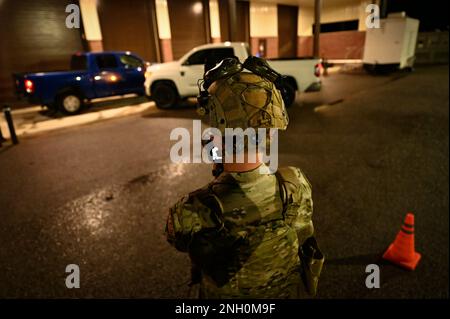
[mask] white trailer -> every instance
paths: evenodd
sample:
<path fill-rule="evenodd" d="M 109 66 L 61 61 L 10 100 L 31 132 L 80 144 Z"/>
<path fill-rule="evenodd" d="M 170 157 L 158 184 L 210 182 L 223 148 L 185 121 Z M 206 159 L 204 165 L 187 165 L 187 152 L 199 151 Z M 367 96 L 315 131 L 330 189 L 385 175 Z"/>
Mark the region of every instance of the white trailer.
<path fill-rule="evenodd" d="M 366 70 L 371 71 L 389 71 L 397 69 L 412 69 L 415 58 L 415 53 L 419 24 L 419 20 L 407 17 L 404 12 L 389 14 L 387 18 L 380 20 L 380 28 L 371 28 L 366 30 L 366 37 L 363 58 L 363 64 Z"/>

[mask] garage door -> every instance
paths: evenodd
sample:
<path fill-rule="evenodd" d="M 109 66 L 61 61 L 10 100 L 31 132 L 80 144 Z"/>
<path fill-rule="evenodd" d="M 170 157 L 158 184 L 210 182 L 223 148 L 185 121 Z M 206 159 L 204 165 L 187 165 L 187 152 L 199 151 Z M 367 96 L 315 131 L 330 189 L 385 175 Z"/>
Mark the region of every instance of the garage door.
<path fill-rule="evenodd" d="M 61 70 L 69 68 L 70 57 L 74 52 L 83 50 L 80 29 L 69 29 L 65 27 L 66 14 L 65 9 L 68 4 L 79 2 L 72 0 L 20 0 L 1 0 L 0 6 L 0 102 L 15 101 L 12 73 Z"/>
<path fill-rule="evenodd" d="M 138 54 L 147 61 L 154 62 L 158 61 L 157 48 L 155 41 L 155 32 L 152 21 L 152 10 L 154 13 L 154 0 L 129 0 L 125 1 L 121 0 L 103 0 L 98 2 L 98 11 L 102 34 L 104 51 L 105 50 L 131 51 Z"/>
<path fill-rule="evenodd" d="M 205 11 L 203 8 L 205 1 L 191 0 L 185 0 L 181 1 L 177 0 L 167 0 L 168 4 L 170 23 L 172 41 L 173 55 L 174 59 L 177 59 L 194 47 L 203 44 L 207 42 L 207 35 L 205 29 L 206 24 Z"/>
<path fill-rule="evenodd" d="M 297 53 L 297 30 L 298 6 L 278 5 L 278 40 L 279 47 L 278 51 L 279 57 L 286 58 L 291 57 L 295 57 Z"/>
<path fill-rule="evenodd" d="M 249 11 L 249 2 L 239 1 L 237 1 L 236 4 L 237 31 L 236 34 L 236 41 L 249 43 L 250 41 L 250 23 L 249 16 L 250 12 Z"/>

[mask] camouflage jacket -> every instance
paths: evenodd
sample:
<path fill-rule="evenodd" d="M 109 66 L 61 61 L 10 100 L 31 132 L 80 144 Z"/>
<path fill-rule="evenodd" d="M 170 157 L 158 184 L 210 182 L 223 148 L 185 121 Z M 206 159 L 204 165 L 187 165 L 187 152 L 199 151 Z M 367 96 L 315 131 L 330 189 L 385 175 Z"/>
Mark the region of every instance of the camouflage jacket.
<path fill-rule="evenodd" d="M 202 275 L 200 295 L 206 298 L 297 298 L 301 283 L 299 274 L 300 264 L 298 249 L 305 239 L 313 234 L 311 185 L 299 168 L 287 167 L 279 170 L 282 176 L 281 180 L 267 170 L 263 175 L 258 169 L 241 173 L 223 173 L 208 185 L 184 197 L 170 209 L 166 227 L 167 240 L 180 251 L 188 252 L 194 264 L 201 269 Z M 285 188 L 292 188 L 287 193 Z"/>

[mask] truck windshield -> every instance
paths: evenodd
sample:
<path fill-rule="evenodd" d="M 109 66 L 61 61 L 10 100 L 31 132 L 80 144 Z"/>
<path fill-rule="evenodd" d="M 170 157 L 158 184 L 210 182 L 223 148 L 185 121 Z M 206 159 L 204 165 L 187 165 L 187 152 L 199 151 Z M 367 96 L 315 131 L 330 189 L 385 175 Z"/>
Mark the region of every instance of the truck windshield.
<path fill-rule="evenodd" d="M 87 60 L 85 55 L 73 55 L 71 59 L 71 63 L 70 68 L 72 70 L 86 70 L 87 68 Z"/>
<path fill-rule="evenodd" d="M 189 57 L 185 63 L 187 65 L 202 65 L 206 63 L 211 62 L 215 65 L 221 61 L 225 58 L 234 56 L 234 52 L 233 48 L 220 48 L 206 49 L 198 51 L 194 53 Z"/>

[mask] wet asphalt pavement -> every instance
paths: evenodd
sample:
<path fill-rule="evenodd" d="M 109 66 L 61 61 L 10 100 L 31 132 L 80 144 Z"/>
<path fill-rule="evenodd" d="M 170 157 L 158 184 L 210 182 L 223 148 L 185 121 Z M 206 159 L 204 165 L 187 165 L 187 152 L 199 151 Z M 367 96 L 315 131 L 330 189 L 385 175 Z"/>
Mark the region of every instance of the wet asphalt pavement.
<path fill-rule="evenodd" d="M 416 69 L 415 73 L 373 77 L 357 72 L 331 75 L 325 79 L 323 92 L 302 95 L 289 111 L 291 122 L 288 131 L 280 133 L 280 165 L 300 166 L 312 182 L 317 238 L 327 259 L 319 286 L 319 298 L 448 298 L 449 251 L 448 90 L 448 65 Z M 207 164 L 174 164 L 169 161 L 170 129 L 181 126 L 191 128 L 196 114 L 191 105 L 163 112 L 155 109 L 141 116 L 133 116 L 22 139 L 18 146 L 0 148 L 0 298 L 45 297 L 56 298 L 87 297 L 114 297 L 171 298 L 186 297 L 189 277 L 189 261 L 186 255 L 177 252 L 166 243 L 163 232 L 168 208 L 184 194 L 207 183 L 212 178 Z M 415 272 L 408 272 L 380 260 L 380 256 L 396 236 L 405 215 L 409 210 L 416 215 L 416 248 L 423 256 Z M 72 263 L 80 265 L 82 288 L 68 290 L 65 285 L 65 266 Z M 367 289 L 365 267 L 373 262 L 381 266 L 381 289 Z M 333 105 L 316 108 L 325 102 Z"/>

